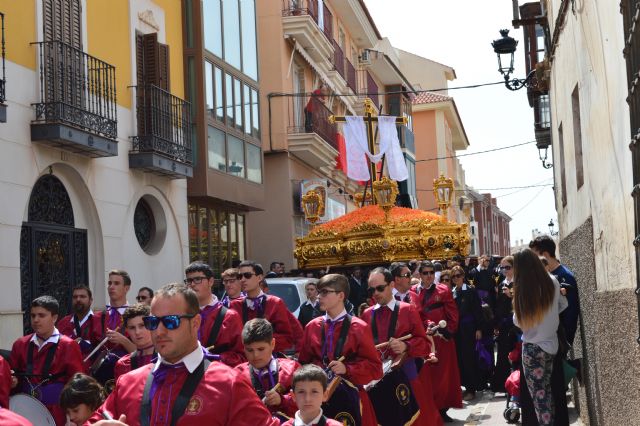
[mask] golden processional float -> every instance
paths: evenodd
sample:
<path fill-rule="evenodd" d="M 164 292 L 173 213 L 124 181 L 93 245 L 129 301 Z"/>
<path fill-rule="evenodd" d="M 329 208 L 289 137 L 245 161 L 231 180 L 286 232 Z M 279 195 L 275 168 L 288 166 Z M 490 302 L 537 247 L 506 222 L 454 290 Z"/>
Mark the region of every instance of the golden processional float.
<path fill-rule="evenodd" d="M 324 213 L 324 195 L 312 189 L 302 196 L 302 207 L 307 221 L 314 226 L 307 236 L 297 239 L 294 254 L 301 269 L 325 268 L 336 266 L 377 265 L 397 261 L 408 261 L 414 259 L 448 259 L 456 255 L 466 256 L 469 251 L 470 238 L 467 223 L 460 224 L 447 220 L 447 212 L 454 194 L 453 180 L 442 175 L 434 181 L 433 191 L 442 215 L 421 210 L 395 206 L 398 189 L 397 183 L 385 176 L 378 180 L 375 164 L 370 163 L 370 174 L 374 180 L 369 193 L 366 185 L 364 192 L 354 195 L 355 200 L 361 207 L 338 218 L 322 224 L 314 225 Z M 365 121 L 370 152 L 374 153 L 374 142 L 373 123 L 377 121 L 371 100 L 367 98 L 365 102 Z M 330 121 L 345 122 L 345 117 L 331 116 Z M 406 117 L 398 117 L 396 124 L 406 124 Z"/>

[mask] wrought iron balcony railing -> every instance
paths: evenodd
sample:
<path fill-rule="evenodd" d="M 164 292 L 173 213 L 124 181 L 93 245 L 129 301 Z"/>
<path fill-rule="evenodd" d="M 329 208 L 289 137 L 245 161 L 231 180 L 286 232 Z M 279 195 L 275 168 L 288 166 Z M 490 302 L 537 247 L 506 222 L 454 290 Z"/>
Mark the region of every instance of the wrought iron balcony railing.
<path fill-rule="evenodd" d="M 67 124 L 88 132 L 114 140 L 117 138 L 117 113 L 115 67 L 59 40 L 33 43 L 39 47 L 40 102 L 34 104 L 36 108 L 36 118 L 34 123 Z"/>
<path fill-rule="evenodd" d="M 378 95 L 379 89 L 376 83 L 371 74 L 368 70 L 356 70 L 357 78 L 358 94 L 362 97 L 369 97 L 373 102 L 376 108 L 380 108 L 379 93 Z"/>
<path fill-rule="evenodd" d="M 345 58 L 343 50 L 335 40 L 333 40 L 334 53 L 333 64 L 335 69 L 346 82 L 345 71 Z"/>
<path fill-rule="evenodd" d="M 6 99 L 6 95 L 5 60 L 5 48 L 4 25 L 4 13 L 0 12 L 0 59 L 1 63 L 0 76 L 0 104 L 4 103 Z"/>
<path fill-rule="evenodd" d="M 322 23 L 319 19 L 319 9 L 318 0 L 282 0 L 283 7 L 282 12 L 282 16 L 296 16 L 309 15 L 318 25 L 329 41 L 333 39 L 333 16 L 329 9 L 325 6 L 323 7 L 322 14 Z"/>
<path fill-rule="evenodd" d="M 355 68 L 348 59 L 345 59 L 346 77 L 346 81 L 349 88 L 351 88 L 354 93 L 357 93 L 356 72 Z"/>
<path fill-rule="evenodd" d="M 330 123 L 329 118 L 333 113 L 318 97 L 311 97 L 305 107 L 305 98 L 299 97 L 289 98 L 289 115 L 288 134 L 315 133 L 319 136 L 333 148 L 338 150 L 337 137 L 337 127 L 335 123 Z M 309 106 L 311 107 L 309 112 Z"/>
<path fill-rule="evenodd" d="M 132 152 L 151 152 L 188 165 L 192 165 L 192 149 L 190 103 L 154 85 L 136 86 L 137 106 L 138 136 L 133 137 Z"/>

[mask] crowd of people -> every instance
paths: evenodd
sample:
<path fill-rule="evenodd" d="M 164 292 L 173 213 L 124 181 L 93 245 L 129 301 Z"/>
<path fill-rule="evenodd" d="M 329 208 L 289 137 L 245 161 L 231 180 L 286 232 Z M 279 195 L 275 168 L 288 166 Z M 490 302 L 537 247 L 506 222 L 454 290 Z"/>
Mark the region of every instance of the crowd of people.
<path fill-rule="evenodd" d="M 15 341 L 8 360 L 0 359 L 0 425 L 29 425 L 30 421 L 9 410 L 9 397 L 30 396 L 45 406 L 56 425 L 195 425 L 205 420 L 210 425 L 439 425 L 452 420 L 447 411 L 475 398 L 478 391 L 510 392 L 512 406 L 522 410 L 523 425 L 568 425 L 563 368 L 568 346 L 573 342 L 579 310 L 576 281 L 570 271 L 556 260 L 553 240 L 543 236 L 531 242 L 530 249 L 497 260 L 482 255 L 475 266 L 468 259 L 398 262 L 368 270 L 356 268 L 342 274 L 326 273 L 306 285 L 307 300 L 301 305 L 296 319 L 281 299 L 268 293 L 265 278 L 284 275 L 284 265 L 273 261 L 267 274 L 259 263 L 244 261 L 220 274 L 222 286 L 216 289 L 213 269 L 203 262 L 195 262 L 186 267 L 184 282 L 167 284 L 158 289 L 140 288 L 134 305 L 127 302 L 132 279 L 126 271 L 115 269 L 108 273 L 107 291 L 110 300 L 104 309 L 94 310 L 91 290 L 86 285 L 73 288 L 73 312 L 59 319 L 59 304 L 52 296 L 42 295 L 31 302 L 30 318 L 33 332 Z M 517 393 L 511 389 L 516 371 L 524 382 Z"/>

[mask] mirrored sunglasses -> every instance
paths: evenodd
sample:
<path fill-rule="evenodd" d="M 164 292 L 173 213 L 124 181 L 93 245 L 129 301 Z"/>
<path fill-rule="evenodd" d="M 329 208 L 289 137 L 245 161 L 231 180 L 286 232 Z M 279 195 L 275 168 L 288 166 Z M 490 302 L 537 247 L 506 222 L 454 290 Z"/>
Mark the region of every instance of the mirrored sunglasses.
<path fill-rule="evenodd" d="M 174 330 L 179 328 L 182 318 L 190 319 L 195 317 L 195 314 L 185 314 L 183 315 L 179 315 L 153 316 L 147 316 L 143 317 L 143 322 L 145 326 L 148 330 L 156 330 L 161 322 L 167 330 Z"/>

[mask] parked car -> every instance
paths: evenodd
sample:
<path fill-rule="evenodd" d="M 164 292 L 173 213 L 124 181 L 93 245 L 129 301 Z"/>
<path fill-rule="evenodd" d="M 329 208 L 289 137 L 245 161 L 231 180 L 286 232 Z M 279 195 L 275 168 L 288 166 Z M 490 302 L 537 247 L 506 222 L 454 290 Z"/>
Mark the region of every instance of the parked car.
<path fill-rule="evenodd" d="M 279 297 L 284 301 L 290 311 L 297 318 L 301 304 L 306 300 L 305 285 L 310 282 L 317 282 L 318 280 L 313 278 L 299 277 L 285 277 L 283 278 L 267 278 L 266 280 L 269 290 L 269 294 Z"/>

